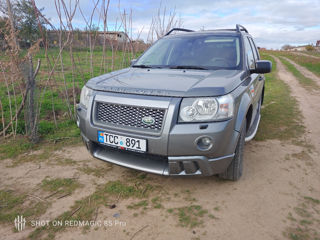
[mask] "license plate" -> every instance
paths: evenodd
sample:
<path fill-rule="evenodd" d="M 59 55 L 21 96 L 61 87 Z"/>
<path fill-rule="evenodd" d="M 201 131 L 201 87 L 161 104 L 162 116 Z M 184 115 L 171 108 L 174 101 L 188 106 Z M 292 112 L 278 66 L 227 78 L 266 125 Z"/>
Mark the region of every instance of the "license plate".
<path fill-rule="evenodd" d="M 133 151 L 144 152 L 146 151 L 146 140 L 144 139 L 135 138 L 123 136 L 115 134 L 113 134 L 101 131 L 98 131 L 98 141 L 101 143 L 105 144 L 122 149 L 131 150 Z"/>

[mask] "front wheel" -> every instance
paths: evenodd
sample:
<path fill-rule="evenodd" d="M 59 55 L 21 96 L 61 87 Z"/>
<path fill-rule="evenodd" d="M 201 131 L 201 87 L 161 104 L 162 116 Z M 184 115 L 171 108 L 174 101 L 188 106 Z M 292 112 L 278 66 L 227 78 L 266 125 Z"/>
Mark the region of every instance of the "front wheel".
<path fill-rule="evenodd" d="M 246 119 L 245 119 L 242 127 L 241 130 L 239 138 L 235 152 L 235 155 L 232 161 L 224 173 L 219 174 L 219 178 L 227 180 L 238 181 L 242 175 L 243 165 L 243 154 L 245 141 L 246 129 Z"/>

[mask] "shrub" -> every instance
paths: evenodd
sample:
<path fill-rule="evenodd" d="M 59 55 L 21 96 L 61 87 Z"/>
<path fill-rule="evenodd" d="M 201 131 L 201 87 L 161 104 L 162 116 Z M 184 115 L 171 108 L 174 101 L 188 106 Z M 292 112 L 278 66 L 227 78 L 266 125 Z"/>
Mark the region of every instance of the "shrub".
<path fill-rule="evenodd" d="M 309 45 L 306 46 L 306 50 L 309 51 L 314 51 L 315 50 L 314 46 L 309 44 Z"/>

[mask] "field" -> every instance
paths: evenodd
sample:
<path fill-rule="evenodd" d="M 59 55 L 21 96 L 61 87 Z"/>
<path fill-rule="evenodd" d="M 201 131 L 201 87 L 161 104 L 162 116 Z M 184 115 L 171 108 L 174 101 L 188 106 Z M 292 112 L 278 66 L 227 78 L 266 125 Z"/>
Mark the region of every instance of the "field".
<path fill-rule="evenodd" d="M 58 66 L 53 84 L 44 94 L 41 112 L 40 129 L 41 139 L 38 144 L 32 144 L 18 134 L 16 138 L 3 139 L 0 145 L 0 235 L 5 239 L 101 239 L 107 237 L 111 239 L 278 239 L 304 240 L 320 238 L 320 180 L 319 176 L 320 128 L 318 124 L 320 114 L 318 110 L 320 79 L 319 61 L 313 57 L 301 56 L 291 53 L 271 51 L 261 52 L 261 58 L 271 60 L 273 64 L 273 72 L 266 75 L 266 85 L 265 100 L 262 110 L 262 118 L 256 139 L 245 145 L 244 175 L 239 182 L 222 181 L 215 177 L 166 177 L 130 170 L 103 162 L 91 157 L 81 142 L 79 130 L 73 120 L 69 118 L 64 89 L 64 76 L 66 80 L 67 92 L 76 88 L 78 102 L 79 92 L 84 83 L 90 78 L 111 70 L 110 66 L 101 67 L 102 53 L 98 48 L 94 54 L 93 68 L 90 67 L 90 51 L 78 51 L 73 54 L 77 57 L 75 70 L 72 66 L 68 51 L 63 52 L 63 70 Z M 17 215 L 23 215 L 27 220 L 27 227 L 19 233 L 14 227 L 14 220 Z M 129 57 L 118 52 L 114 69 L 129 65 Z M 37 80 L 41 90 L 48 76 L 48 67 L 44 65 Z M 23 117 L 19 122 L 18 133 L 23 134 Z M 72 221 L 85 221 L 83 226 L 72 226 Z M 40 51 L 34 59 L 41 58 L 45 64 L 44 53 Z M 52 103 L 57 117 L 57 126 L 53 120 Z M 96 225 L 84 224 L 90 221 L 103 223 Z M 44 224 L 35 225 L 36 220 L 42 220 Z M 57 49 L 50 53 L 54 60 Z M 1 96 L 6 93 L 6 88 L 1 88 Z M 9 106 L 2 97 L 3 106 Z M 71 91 L 69 101 L 73 104 Z M 69 224 L 53 225 L 60 222 Z M 107 52 L 107 56 L 111 58 L 111 52 Z M 301 66 L 302 70 L 294 64 Z"/>

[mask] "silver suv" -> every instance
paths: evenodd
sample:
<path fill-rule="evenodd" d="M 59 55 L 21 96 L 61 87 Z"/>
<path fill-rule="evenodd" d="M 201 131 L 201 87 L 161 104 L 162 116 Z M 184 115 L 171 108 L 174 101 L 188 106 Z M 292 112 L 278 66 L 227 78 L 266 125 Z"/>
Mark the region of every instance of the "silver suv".
<path fill-rule="evenodd" d="M 166 175 L 201 175 L 208 176 L 218 174 L 222 179 L 238 180 L 242 174 L 243 151 L 245 141 L 251 140 L 256 134 L 260 119 L 260 109 L 263 102 L 265 77 L 261 74 L 271 72 L 271 61 L 261 61 L 259 53 L 252 38 L 243 26 L 237 24 L 235 29 L 224 29 L 205 31 L 194 31 L 186 29 L 173 29 L 153 45 L 127 68 L 90 79 L 82 89 L 80 101 L 77 107 L 77 121 L 84 142 L 91 154 L 99 159 L 126 167 L 152 173 Z"/>

